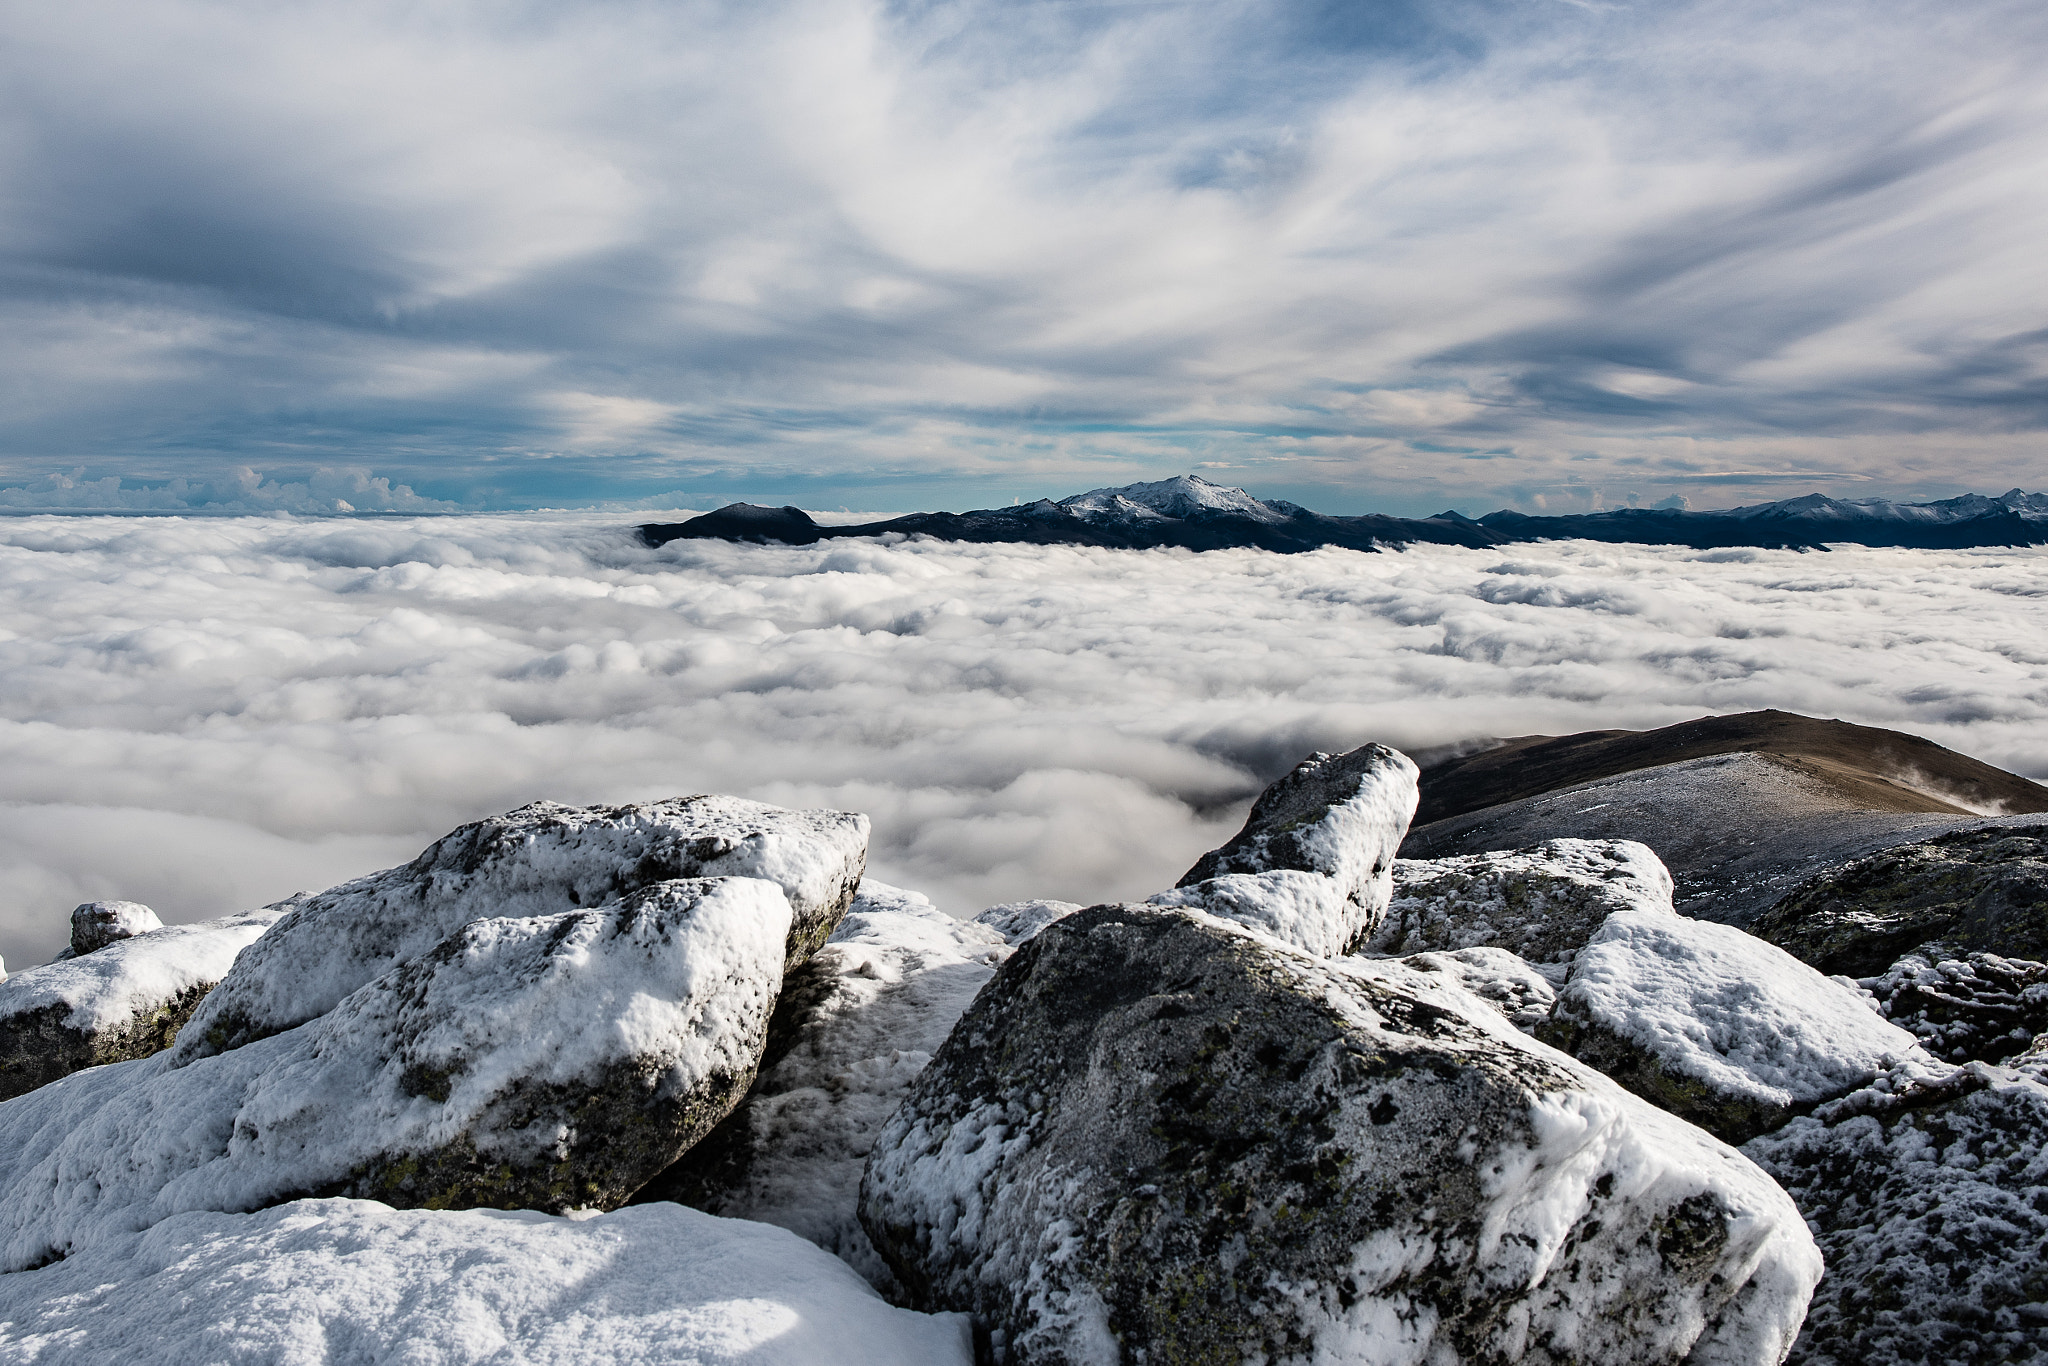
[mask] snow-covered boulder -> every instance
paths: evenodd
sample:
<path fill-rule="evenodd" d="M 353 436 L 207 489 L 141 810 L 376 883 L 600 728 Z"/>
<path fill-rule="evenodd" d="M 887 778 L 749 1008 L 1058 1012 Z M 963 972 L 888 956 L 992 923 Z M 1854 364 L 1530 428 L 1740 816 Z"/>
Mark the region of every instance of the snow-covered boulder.
<path fill-rule="evenodd" d="M 1556 839 L 1531 848 L 1424 860 L 1396 860 L 1392 871 L 1393 891 L 1386 920 L 1365 947 L 1371 952 L 1392 955 L 1483 947 L 1503 948 L 1530 962 L 1567 962 L 1615 912 L 1634 910 L 1672 915 L 1673 877 L 1651 848 L 1631 840 Z"/>
<path fill-rule="evenodd" d="M 858 1193 L 863 1167 L 878 1135 L 969 1003 L 1011 951 L 995 931 L 942 913 L 920 894 L 865 880 L 850 911 L 824 947 L 788 977 L 775 1028 L 790 1030 L 789 1048 L 760 1078 L 743 1104 L 722 1124 L 640 1192 L 635 1201 L 673 1200 L 714 1214 L 777 1223 L 841 1257 L 882 1289 L 893 1289 L 891 1272 L 873 1250 L 858 1220 Z"/>
<path fill-rule="evenodd" d="M 296 903 L 288 901 L 264 909 L 192 924 L 163 927 L 111 941 L 88 952 L 18 972 L 0 981 L 0 1099 L 18 1096 L 83 1068 L 148 1056 L 168 1047 L 214 985 L 226 975 L 238 956 Z"/>
<path fill-rule="evenodd" d="M 102 900 L 77 905 L 71 913 L 71 935 L 66 954 L 76 956 L 91 953 L 116 941 L 163 928 L 161 920 L 151 908 L 140 903 L 120 900 Z"/>
<path fill-rule="evenodd" d="M 1932 1055 L 1954 1064 L 1975 1060 L 1999 1062 L 2021 1053 L 2048 1031 L 2048 964 L 1976 952 L 1956 959 L 1940 953 L 1917 953 L 1904 956 L 1881 975 L 1859 981 L 1860 988 L 1869 991 L 1886 1018 L 1913 1034 Z"/>
<path fill-rule="evenodd" d="M 41 1270 L 0 1277 L 0 1358 L 46 1366 L 277 1364 L 281 1366 L 358 1366 L 362 1364 L 649 1366 L 653 1363 L 743 1363 L 760 1366 L 970 1366 L 973 1347 L 965 1320 L 892 1308 L 835 1259 L 778 1229 L 659 1204 L 585 1218 L 498 1211 L 398 1211 L 373 1201 L 304 1200 L 253 1214 L 191 1213 L 114 1239 Z"/>
<path fill-rule="evenodd" d="M 1829 1267 L 1789 1361 L 1796 1366 L 1929 1366 L 1934 1363 L 2038 1362 L 2048 1357 L 2048 1088 L 2036 1078 L 1975 1062 L 1930 1083 L 1901 1075 L 1829 1104 L 1742 1149 L 1791 1193 L 1811 1222 Z"/>
<path fill-rule="evenodd" d="M 1437 974 L 1498 1010 L 1517 1030 L 1532 1035 L 1550 1019 L 1557 995 L 1555 984 L 1534 966 L 1509 951 L 1492 947 L 1476 947 L 1456 950 L 1414 954 L 1399 959 L 1402 965 L 1417 972 Z"/>
<path fill-rule="evenodd" d="M 998 1362 L 1383 1361 L 1775 1362 L 1793 1337 L 1822 1266 L 1804 1224 L 1784 1193 L 1740 1154 L 1514 1030 L 1485 1004 L 1396 961 L 1318 958 L 1199 912 L 1102 905 L 1058 921 L 1017 951 L 964 1015 L 876 1146 L 862 1188 L 861 1220 L 919 1306 L 975 1313 Z"/>
<path fill-rule="evenodd" d="M 1026 942 L 1050 924 L 1084 908 L 1080 903 L 1046 899 L 1032 899 L 1001 904 L 987 908 L 976 917 L 976 923 L 996 931 L 1012 948 Z"/>
<path fill-rule="evenodd" d="M 780 886 L 794 912 L 784 963 L 792 967 L 822 944 L 850 902 L 864 866 L 869 823 L 864 815 L 825 811 L 791 811 L 731 797 L 702 796 L 615 807 L 572 807 L 544 801 L 455 830 L 404 866 L 369 875 L 304 899 L 243 958 L 204 1003 L 171 1055 L 176 1066 L 310 1021 L 393 966 L 427 952 L 464 924 L 485 917 L 529 917 L 597 905 L 669 879 L 725 876 L 763 879 Z"/>
<path fill-rule="evenodd" d="M 1342 755 L 1314 754 L 1260 794 L 1239 834 L 1195 863 L 1173 890 L 1151 898 L 1149 904 L 1196 909 L 1245 925 L 1306 951 L 1327 957 L 1352 951 L 1376 931 L 1385 915 L 1391 890 L 1390 867 L 1418 803 L 1418 769 L 1408 757 L 1383 745 L 1370 744 Z"/>
<path fill-rule="evenodd" d="M 1884 1020 L 1852 985 L 1825 976 L 1767 942 L 1734 928 L 1659 911 L 1627 911 L 1612 916 L 1577 955 L 1540 1037 L 1585 1061 L 1640 1095 L 1734 1143 L 1775 1128 L 1796 1113 L 1858 1088 L 1901 1062 L 1936 1067 L 1911 1034 Z"/>
<path fill-rule="evenodd" d="M 2048 960 L 2048 826 L 1997 826 L 1960 831 L 1868 855 L 1813 877 L 1791 891 L 1753 923 L 1751 930 L 1827 973 L 1860 978 L 1879 974 L 1905 954 L 1937 940 L 1951 957 L 1975 950 L 2028 960 Z"/>
<path fill-rule="evenodd" d="M 617 1206 L 723 1118 L 751 1084 L 781 977 L 792 912 L 780 888 L 761 879 L 723 878 L 660 882 L 604 906 L 546 916 L 474 921 L 355 992 L 314 1022 L 175 1068 L 169 1054 L 78 1073 L 0 1106 L 0 1270 L 19 1270 L 186 1210 L 245 1211 L 305 1195 L 352 1195 L 405 1206 L 564 1209 Z"/>

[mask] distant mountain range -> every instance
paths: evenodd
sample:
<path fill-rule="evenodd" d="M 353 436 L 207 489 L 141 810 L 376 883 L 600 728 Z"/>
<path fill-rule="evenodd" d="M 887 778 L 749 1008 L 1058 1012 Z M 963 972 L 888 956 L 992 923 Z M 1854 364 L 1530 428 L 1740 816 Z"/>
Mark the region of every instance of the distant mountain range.
<path fill-rule="evenodd" d="M 799 508 L 736 504 L 678 523 L 643 525 L 640 534 L 650 546 L 691 538 L 804 545 L 827 539 L 901 534 L 964 542 L 1086 545 L 1125 548 L 1175 546 L 1193 549 L 1256 548 L 1295 553 L 1330 545 L 1365 550 L 1419 543 L 1488 546 L 1564 538 L 1695 547 L 1821 548 L 1831 543 L 1944 549 L 2048 544 L 2048 495 L 2014 490 L 1995 498 L 1972 494 L 1918 505 L 1878 499 L 1837 500 L 1818 494 L 1727 510 L 1628 509 L 1558 516 L 1535 516 L 1504 510 L 1474 520 L 1451 511 L 1420 519 L 1378 515 L 1328 516 L 1286 501 L 1269 501 L 1191 475 L 1008 507 L 956 513 L 921 513 L 856 525 L 821 526 Z"/>

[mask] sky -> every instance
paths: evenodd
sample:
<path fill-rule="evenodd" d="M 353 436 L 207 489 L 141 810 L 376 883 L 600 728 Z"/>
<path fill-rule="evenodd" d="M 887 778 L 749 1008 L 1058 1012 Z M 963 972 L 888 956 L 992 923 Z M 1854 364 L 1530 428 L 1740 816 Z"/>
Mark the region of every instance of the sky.
<path fill-rule="evenodd" d="M 1137 899 L 1161 890 L 1237 828 L 1253 795 L 1309 752 L 1384 741 L 1415 754 L 1480 737 L 1656 725 L 1767 706 L 1907 731 L 2036 779 L 2048 778 L 2048 599 L 2038 550 L 1796 552 L 1554 543 L 1489 550 L 1420 546 L 1398 552 L 1134 551 L 872 540 L 784 548 L 683 540 L 649 551 L 632 534 L 629 513 L 364 519 L 19 517 L 0 519 L 0 955 L 13 970 L 47 959 L 67 939 L 69 909 L 86 899 L 136 899 L 174 923 L 227 914 L 405 861 L 458 824 L 538 799 L 612 803 L 709 791 L 871 815 L 870 874 L 965 916 L 1008 899 Z"/>
<path fill-rule="evenodd" d="M 874 511 L 985 506 L 1188 472 L 1331 512 L 1725 506 L 1804 493 L 1919 498 L 2048 486 L 2048 10 L 2027 0 L 1606 3 L 1593 0 L 1273 0 L 1170 3 L 600 0 L 0 1 L 0 509 L 432 512 L 566 506 L 710 507 L 733 499 Z"/>

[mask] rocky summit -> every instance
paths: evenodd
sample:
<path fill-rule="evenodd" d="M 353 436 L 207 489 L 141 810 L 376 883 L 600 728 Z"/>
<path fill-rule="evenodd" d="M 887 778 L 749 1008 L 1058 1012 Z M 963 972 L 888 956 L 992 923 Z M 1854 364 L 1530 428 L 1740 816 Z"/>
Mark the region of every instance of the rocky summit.
<path fill-rule="evenodd" d="M 969 920 L 866 876 L 867 818 L 708 795 L 594 808 L 542 802 L 458 828 L 405 865 L 259 909 L 170 926 L 136 902 L 86 903 L 59 958 L 0 979 L 0 1361 L 717 1361 L 1109 1366 L 1212 1364 L 1893 1366 L 2048 1360 L 2048 993 L 2040 823 L 1979 808 L 2033 800 L 2026 780 L 1853 727 L 1761 712 L 1648 732 L 1507 740 L 1421 766 L 1383 744 L 1306 757 L 1256 799 L 1240 832 L 1142 903 L 1004 902 Z M 1139 488 L 1079 509 L 1132 524 L 1253 515 L 1219 494 Z M 1722 856 L 1699 833 L 1745 789 L 1769 808 Z M 1593 791 L 1626 817 L 1545 829 L 1545 812 L 1585 815 Z"/>

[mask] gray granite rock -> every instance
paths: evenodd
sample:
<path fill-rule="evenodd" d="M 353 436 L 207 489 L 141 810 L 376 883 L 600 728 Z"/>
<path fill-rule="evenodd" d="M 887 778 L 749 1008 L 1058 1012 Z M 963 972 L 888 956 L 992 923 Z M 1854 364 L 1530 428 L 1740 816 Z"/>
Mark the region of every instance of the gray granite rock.
<path fill-rule="evenodd" d="M 150 907 L 134 902 L 118 900 L 101 900 L 78 905 L 71 913 L 71 935 L 67 952 L 73 956 L 91 953 L 116 941 L 163 928 L 162 922 Z"/>
<path fill-rule="evenodd" d="M 1803 1222 L 1781 1190 L 1732 1150 L 1517 1032 L 1475 997 L 1395 961 L 1321 959 L 1196 912 L 1104 905 L 1058 920 L 1018 950 L 976 999 L 877 1143 L 862 1186 L 861 1221 L 918 1306 L 975 1314 L 994 1362 L 1046 1365 L 1309 1361 L 1775 1363 L 1795 1333 L 1821 1266 Z"/>
<path fill-rule="evenodd" d="M 529 917 L 600 904 L 670 879 L 727 876 L 758 878 L 778 884 L 794 909 L 784 970 L 804 960 L 823 943 L 850 903 L 864 868 L 869 822 L 863 815 L 825 811 L 792 811 L 727 796 L 702 796 L 615 807 L 572 807 L 544 801 L 455 830 L 404 866 L 371 874 L 304 899 L 234 966 L 181 1034 L 172 1055 L 172 1066 L 245 1044 L 314 1018 L 394 966 L 427 951 L 468 922 L 485 917 Z"/>
<path fill-rule="evenodd" d="M 1754 932 L 1828 973 L 1860 978 L 1880 974 L 1904 954 L 1937 940 L 1950 955 L 1977 950 L 2032 961 L 2048 959 L 2048 826 L 2036 824 L 1959 831 L 1869 854 L 1814 877 L 1789 892 L 1754 923 Z"/>

